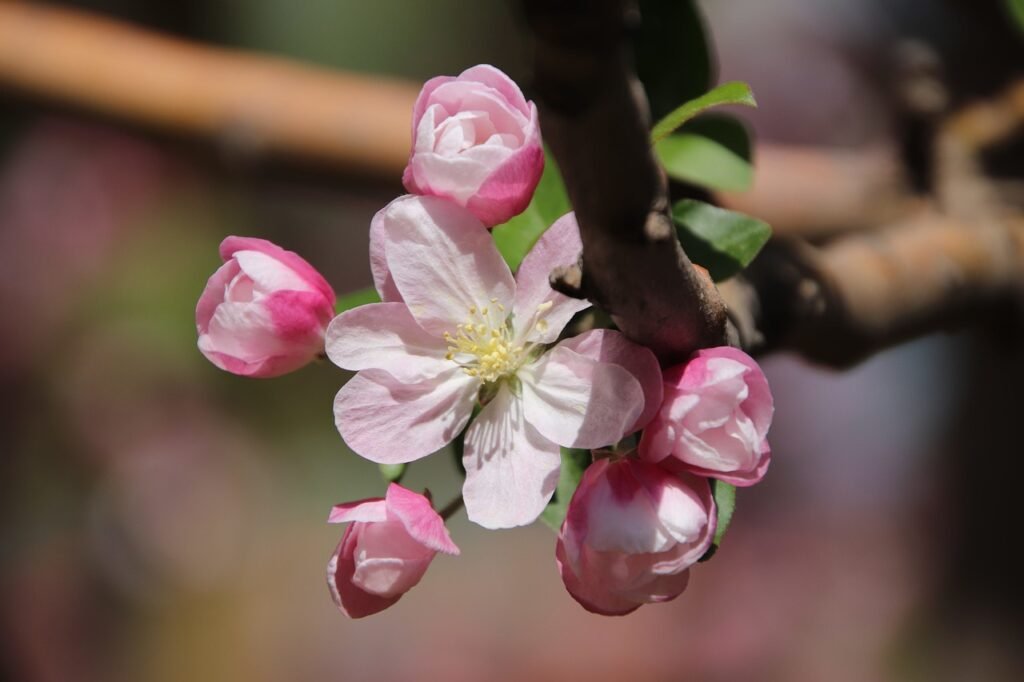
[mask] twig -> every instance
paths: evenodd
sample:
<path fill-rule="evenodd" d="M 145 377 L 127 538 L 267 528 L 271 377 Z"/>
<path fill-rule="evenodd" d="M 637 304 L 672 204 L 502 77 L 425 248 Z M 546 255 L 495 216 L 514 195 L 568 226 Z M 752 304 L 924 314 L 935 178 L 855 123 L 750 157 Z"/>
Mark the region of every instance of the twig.
<path fill-rule="evenodd" d="M 680 361 L 698 347 L 724 344 L 728 334 L 724 304 L 711 282 L 697 273 L 677 242 L 668 210 L 667 181 L 652 155 L 649 139 L 650 125 L 646 99 L 625 55 L 623 42 L 633 3 L 618 0 L 524 0 L 525 15 L 535 35 L 535 84 L 545 137 L 559 162 L 581 231 L 583 243 L 582 272 L 565 273 L 554 283 L 565 292 L 586 296 L 606 308 L 625 335 L 651 348 L 664 362 Z"/>
<path fill-rule="evenodd" d="M 756 294 L 756 302 L 735 308 L 751 318 L 740 325 L 740 329 L 757 329 L 761 339 L 748 334 L 743 345 L 763 352 L 781 348 L 795 350 L 811 360 L 835 366 L 847 366 L 884 347 L 930 332 L 950 329 L 991 316 L 999 304 L 1024 294 L 1024 218 L 970 225 L 929 213 L 873 233 L 850 235 L 817 249 L 797 240 L 774 241 L 748 271 L 748 281 Z"/>
<path fill-rule="evenodd" d="M 247 154 L 280 154 L 395 177 L 405 165 L 410 141 L 410 114 L 418 87 L 404 82 L 337 73 L 280 59 L 224 49 L 202 47 L 75 11 L 0 1 L 0 83 L 28 93 L 106 115 L 170 131 L 212 138 L 232 151 Z"/>

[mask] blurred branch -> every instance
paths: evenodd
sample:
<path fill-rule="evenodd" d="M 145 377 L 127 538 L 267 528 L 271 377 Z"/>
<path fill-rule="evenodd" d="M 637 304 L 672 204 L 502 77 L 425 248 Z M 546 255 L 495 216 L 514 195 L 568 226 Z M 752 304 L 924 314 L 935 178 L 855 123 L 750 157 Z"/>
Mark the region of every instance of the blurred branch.
<path fill-rule="evenodd" d="M 633 3 L 621 0 L 524 0 L 523 7 L 536 39 L 534 57 L 535 85 L 545 138 L 557 158 L 580 227 L 583 244 L 582 267 L 556 275 L 553 284 L 567 293 L 586 297 L 606 308 L 625 335 L 651 348 L 665 362 L 681 361 L 697 348 L 724 344 L 728 336 L 725 306 L 713 284 L 693 267 L 678 242 L 670 215 L 666 178 L 652 154 L 649 138 L 650 123 L 646 97 L 627 58 L 624 41 Z"/>
<path fill-rule="evenodd" d="M 814 361 L 836 366 L 847 366 L 882 348 L 927 333 L 984 321 L 1005 303 L 1024 293 L 1024 218 L 970 225 L 923 210 L 918 216 L 872 233 L 852 234 L 816 248 L 800 240 L 779 240 L 771 243 L 748 271 L 747 284 L 739 291 L 730 292 L 735 311 L 749 318 L 738 323 L 744 333 L 743 346 L 757 350 L 790 349 Z"/>
<path fill-rule="evenodd" d="M 787 146 L 760 142 L 755 149 L 754 183 L 750 190 L 740 193 L 719 193 L 717 197 L 722 206 L 756 216 L 772 225 L 776 236 L 798 235 L 811 239 L 826 238 L 840 233 L 875 228 L 915 211 L 921 203 L 908 192 L 902 167 L 892 148 L 879 146 L 858 150 Z"/>
<path fill-rule="evenodd" d="M 281 154 L 397 178 L 408 156 L 410 115 L 418 87 L 403 82 L 338 73 L 280 59 L 190 44 L 115 22 L 68 10 L 0 1 L 0 86 L 164 130 L 208 137 L 230 151 L 246 155 Z"/>

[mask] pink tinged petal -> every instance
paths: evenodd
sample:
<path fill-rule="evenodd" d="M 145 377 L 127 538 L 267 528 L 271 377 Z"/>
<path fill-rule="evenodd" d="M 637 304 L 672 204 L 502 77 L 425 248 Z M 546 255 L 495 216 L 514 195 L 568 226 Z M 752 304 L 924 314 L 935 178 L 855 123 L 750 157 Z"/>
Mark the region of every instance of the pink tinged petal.
<path fill-rule="evenodd" d="M 375 215 L 371 221 L 369 236 L 370 240 L 370 261 L 371 271 L 375 287 L 380 297 L 383 302 L 401 302 L 402 298 L 389 271 L 386 256 L 386 241 L 384 233 L 384 216 L 387 206 Z"/>
<path fill-rule="evenodd" d="M 210 322 L 218 305 L 224 302 L 226 287 L 240 274 L 240 266 L 233 260 L 229 260 L 220 267 L 209 279 L 199 299 L 196 310 L 196 317 L 197 331 L 201 334 L 206 333 Z"/>
<path fill-rule="evenodd" d="M 773 399 L 767 379 L 756 361 L 744 352 L 732 347 L 725 346 L 721 347 L 703 349 L 696 354 L 698 358 L 727 358 L 744 365 L 749 371 L 743 376 L 749 390 L 747 399 L 743 403 L 743 410 L 752 420 L 760 438 L 764 439 L 769 429 L 774 411 Z"/>
<path fill-rule="evenodd" d="M 441 198 L 407 196 L 392 201 L 384 210 L 381 229 L 386 241 L 385 252 L 390 273 L 410 311 L 420 325 L 429 333 L 440 336 L 446 331 L 454 333 L 456 325 L 467 321 L 471 308 L 511 309 L 515 285 L 510 271 L 486 230 L 471 213 Z"/>
<path fill-rule="evenodd" d="M 365 522 L 384 522 L 388 516 L 387 506 L 384 498 L 370 498 L 362 500 L 339 504 L 334 506 L 329 514 L 328 523 Z"/>
<path fill-rule="evenodd" d="M 229 236 L 220 245 L 220 255 L 226 261 L 233 257 L 238 257 L 239 252 L 258 253 L 276 262 L 293 273 L 303 282 L 303 286 L 295 287 L 267 287 L 271 289 L 290 288 L 319 291 L 328 301 L 332 308 L 335 302 L 335 295 L 331 286 L 316 269 L 300 256 L 264 239 Z M 253 279 L 265 284 L 247 270 L 245 260 L 252 260 L 251 267 L 259 273 L 266 269 L 264 259 L 254 259 L 250 256 L 244 256 L 241 260 L 242 267 Z M 274 271 L 266 273 L 267 278 L 274 278 Z"/>
<path fill-rule="evenodd" d="M 510 104 L 527 116 L 530 111 L 529 106 L 517 84 L 503 72 L 495 67 L 487 64 L 481 64 L 465 70 L 457 77 L 461 80 L 475 81 L 489 86 L 494 89 Z"/>
<path fill-rule="evenodd" d="M 454 156 L 444 156 L 436 152 L 419 152 L 410 162 L 411 172 L 421 190 L 431 195 L 447 199 L 462 207 L 466 207 L 468 201 L 484 183 L 497 166 L 503 163 L 514 153 L 510 150 L 502 147 L 473 154 L 465 153 Z"/>
<path fill-rule="evenodd" d="M 516 398 L 504 383 L 496 395 L 484 408 L 467 431 L 463 461 L 466 472 L 463 493 L 468 519 L 486 528 L 507 528 L 529 524 L 538 517 L 552 497 L 557 483 L 560 466 L 560 448 L 545 438 L 524 419 L 522 399 Z"/>
<path fill-rule="evenodd" d="M 446 83 L 456 80 L 453 76 L 438 76 L 427 81 L 422 88 L 414 105 L 412 121 L 412 134 L 413 140 L 415 140 L 418 127 L 426 109 L 431 105 L 431 96 L 435 90 Z"/>
<path fill-rule="evenodd" d="M 659 514 L 661 507 L 660 494 L 666 491 L 658 490 L 653 496 L 635 475 L 635 469 L 639 466 L 655 466 L 644 463 L 621 460 L 606 467 L 579 496 L 574 496 L 573 504 L 578 507 L 577 513 L 585 513 L 587 517 L 587 527 L 586 544 L 596 551 L 634 554 L 663 552 L 674 546 L 677 540 L 662 523 Z"/>
<path fill-rule="evenodd" d="M 425 573 L 435 554 L 434 550 L 427 548 L 410 536 L 400 521 L 391 520 L 384 522 L 366 524 L 359 535 L 354 550 L 354 560 L 355 566 L 352 581 L 357 588 L 381 597 L 394 597 L 399 596 L 417 584 Z"/>
<path fill-rule="evenodd" d="M 518 375 L 522 383 L 524 413 L 527 421 L 548 439 L 566 447 L 595 448 L 614 443 L 621 439 L 643 410 L 644 398 L 640 384 L 628 371 L 617 365 L 597 362 L 559 344 L 533 364 L 522 367 Z"/>
<path fill-rule="evenodd" d="M 332 321 L 327 329 L 325 346 L 328 357 L 338 366 L 349 370 L 380 369 L 403 381 L 411 382 L 435 376 L 451 369 L 452 364 L 444 358 L 448 348 L 443 340 L 424 331 L 415 320 L 404 303 L 378 303 L 361 306 L 344 312 Z"/>
<path fill-rule="evenodd" d="M 663 385 L 661 369 L 656 357 L 650 349 L 630 341 L 620 332 L 614 330 L 596 329 L 563 341 L 560 345 L 592 359 L 621 366 L 632 374 L 640 383 L 644 396 L 644 410 L 626 433 L 632 433 L 648 424 L 658 412 L 663 400 Z"/>
<path fill-rule="evenodd" d="M 545 157 L 538 135 L 531 135 L 526 143 L 498 164 L 478 187 L 475 193 L 467 199 L 466 205 L 486 226 L 491 227 L 504 223 L 525 210 L 531 201 L 544 169 Z"/>
<path fill-rule="evenodd" d="M 591 576 L 586 580 L 580 578 L 567 558 L 566 548 L 561 537 L 556 546 L 556 562 L 565 587 L 571 596 L 588 611 L 601 615 L 614 616 L 625 615 L 638 609 L 642 604 L 618 595 L 613 591 L 608 590 L 605 585 L 601 584 Z"/>
<path fill-rule="evenodd" d="M 551 343 L 556 339 L 574 314 L 591 306 L 588 301 L 569 297 L 553 290 L 549 285 L 551 271 L 558 267 L 576 264 L 583 248 L 577 223 L 572 212 L 559 219 L 544 232 L 519 266 L 516 276 L 515 317 L 517 335 L 522 340 L 541 343 Z"/>
<path fill-rule="evenodd" d="M 258 378 L 267 378 L 281 375 L 304 366 L 318 353 L 319 341 L 299 345 L 286 343 L 277 335 L 277 329 L 270 311 L 264 306 L 257 303 L 223 303 L 217 307 L 205 333 L 201 333 L 198 339 L 199 350 L 215 365 L 234 374 Z"/>
<path fill-rule="evenodd" d="M 439 105 L 451 115 L 468 111 L 478 112 L 488 119 L 496 132 L 514 135 L 517 145 L 524 140 L 523 131 L 529 124 L 529 114 L 509 104 L 503 96 L 492 88 L 482 87 L 478 84 L 458 80 L 441 85 L 432 93 L 431 104 Z M 422 121 L 419 129 L 422 130 Z"/>
<path fill-rule="evenodd" d="M 385 371 L 371 369 L 358 372 L 337 394 L 334 405 L 336 426 L 345 441 L 353 451 L 374 462 L 392 464 L 410 462 L 434 452 L 449 443 L 465 426 L 471 415 L 479 383 L 456 366 L 446 372 L 414 384 L 405 384 Z"/>
<path fill-rule="evenodd" d="M 430 502 L 425 496 L 411 491 L 397 484 L 391 483 L 388 488 L 386 496 L 388 510 L 391 516 L 400 521 L 409 535 L 422 545 L 432 550 L 457 555 L 461 552 L 451 539 L 443 520 L 433 508 Z"/>
<path fill-rule="evenodd" d="M 333 599 L 341 611 L 351 618 L 360 618 L 382 611 L 397 602 L 401 595 L 384 597 L 368 593 L 353 584 L 353 578 L 356 570 L 354 558 L 355 548 L 362 531 L 366 526 L 355 522 L 347 528 L 343 537 L 327 565 L 327 583 Z"/>

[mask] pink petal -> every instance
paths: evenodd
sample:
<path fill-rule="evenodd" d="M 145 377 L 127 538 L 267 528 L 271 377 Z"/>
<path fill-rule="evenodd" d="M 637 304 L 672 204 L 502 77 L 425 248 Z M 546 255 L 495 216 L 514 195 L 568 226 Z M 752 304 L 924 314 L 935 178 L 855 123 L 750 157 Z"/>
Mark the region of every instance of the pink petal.
<path fill-rule="evenodd" d="M 644 393 L 644 406 L 643 411 L 632 426 L 627 431 L 627 435 L 643 427 L 657 414 L 663 400 L 663 386 L 662 375 L 659 364 L 652 351 L 627 339 L 620 331 L 603 329 L 595 329 L 563 341 L 560 345 L 592 359 L 621 366 L 628 371 L 639 381 Z"/>
<path fill-rule="evenodd" d="M 444 358 L 448 348 L 443 340 L 424 331 L 415 320 L 404 303 L 379 303 L 361 306 L 347 311 L 334 318 L 327 330 L 325 346 L 328 357 L 338 366 L 348 370 L 381 369 L 406 382 L 411 382 L 435 376 L 452 368 L 452 363 Z"/>
<path fill-rule="evenodd" d="M 591 305 L 588 301 L 569 297 L 553 290 L 549 285 L 551 271 L 558 267 L 575 264 L 582 252 L 582 244 L 577 224 L 573 212 L 559 219 L 544 232 L 522 262 L 516 275 L 515 316 L 517 323 L 517 331 L 521 339 L 542 343 L 550 343 L 554 341 L 575 313 L 587 308 Z M 548 302 L 552 306 L 536 319 L 537 309 Z M 541 327 L 536 323 L 543 320 Z"/>
<path fill-rule="evenodd" d="M 279 290 L 263 298 L 262 303 L 267 309 L 274 326 L 277 337 L 282 341 L 295 348 L 295 352 L 302 353 L 311 347 L 317 355 L 322 351 L 324 331 L 334 313 L 332 304 L 317 291 L 299 291 Z"/>
<path fill-rule="evenodd" d="M 465 426 L 471 415 L 479 382 L 468 376 L 458 366 L 446 372 L 416 384 L 406 384 L 384 371 L 371 369 L 358 372 L 337 394 L 334 405 L 336 426 L 345 441 L 353 451 L 374 462 L 393 464 L 409 462 L 427 455 L 448 444 Z"/>
<path fill-rule="evenodd" d="M 626 599 L 610 591 L 603 585 L 592 579 L 585 582 L 578 577 L 567 557 L 566 550 L 563 542 L 560 538 L 556 546 L 556 562 L 564 584 L 570 595 L 582 606 L 588 611 L 601 615 L 614 616 L 625 615 L 634 611 L 642 604 L 630 599 Z"/>
<path fill-rule="evenodd" d="M 757 362 L 751 357 L 739 349 L 726 346 L 703 349 L 697 352 L 696 357 L 704 359 L 723 357 L 743 364 L 749 371 L 743 376 L 749 390 L 749 395 L 743 404 L 743 410 L 753 421 L 760 437 L 764 439 L 769 429 L 774 411 L 773 399 L 767 379 Z"/>
<path fill-rule="evenodd" d="M 467 431 L 463 461 L 466 472 L 463 494 L 469 519 L 486 528 L 507 528 L 529 524 L 537 518 L 550 500 L 557 484 L 560 465 L 560 450 L 557 445 L 544 438 L 524 419 L 522 402 L 503 384 L 496 395 L 484 408 Z"/>
<path fill-rule="evenodd" d="M 421 580 L 436 554 L 434 550 L 427 548 L 410 536 L 398 520 L 390 520 L 386 522 L 363 524 L 354 552 L 355 567 L 352 582 L 358 588 L 366 592 L 383 597 L 394 597 L 399 596 L 413 587 Z"/>
<path fill-rule="evenodd" d="M 469 200 L 486 181 L 495 170 L 516 153 L 511 149 L 498 147 L 481 150 L 476 146 L 459 155 L 447 156 L 434 152 L 418 152 L 410 162 L 411 172 L 420 188 L 431 195 L 447 199 L 461 207 L 466 207 Z"/>
<path fill-rule="evenodd" d="M 328 523 L 365 522 L 382 522 L 386 520 L 388 515 L 384 498 L 369 498 L 361 500 L 335 505 L 329 514 Z"/>
<path fill-rule="evenodd" d="M 518 376 L 522 381 L 524 413 L 527 421 L 547 438 L 565 447 L 596 448 L 614 443 L 621 439 L 643 410 L 644 396 L 639 382 L 621 366 L 594 361 L 559 344 L 536 362 L 521 369 Z"/>
<path fill-rule="evenodd" d="M 197 304 L 196 315 L 197 331 L 201 334 L 206 333 L 210 322 L 218 305 L 225 301 L 225 289 L 236 277 L 240 273 L 240 268 L 237 262 L 233 260 L 229 260 L 220 267 L 209 279 L 203 291 Z"/>
<path fill-rule="evenodd" d="M 386 256 L 386 240 L 383 233 L 385 208 L 377 212 L 371 221 L 369 236 L 370 240 L 370 265 L 375 287 L 380 297 L 383 302 L 399 302 L 403 300 L 396 286 L 388 268 Z"/>
<path fill-rule="evenodd" d="M 335 305 L 335 295 L 332 288 L 319 272 L 304 259 L 296 253 L 284 249 L 264 239 L 230 236 L 223 240 L 220 246 L 220 256 L 226 261 L 235 256 L 236 252 L 245 251 L 261 253 L 281 263 L 292 271 L 305 282 L 308 288 L 318 291 L 329 300 L 331 306 Z"/>
<path fill-rule="evenodd" d="M 388 510 L 391 515 L 402 523 L 409 535 L 424 546 L 433 550 L 455 555 L 460 553 L 459 549 L 452 541 L 444 522 L 424 495 L 415 493 L 393 482 L 388 488 L 386 496 Z"/>
<path fill-rule="evenodd" d="M 440 337 L 445 331 L 455 332 L 455 325 L 466 321 L 472 309 L 502 306 L 510 310 L 515 286 L 512 276 L 489 234 L 470 212 L 446 200 L 433 197 L 404 196 L 390 203 L 381 218 L 388 267 L 398 289 L 414 317 L 425 330 Z"/>
<path fill-rule="evenodd" d="M 526 100 L 517 84 L 503 72 L 495 67 L 487 64 L 481 64 L 465 70 L 458 76 L 459 80 L 475 81 L 489 86 L 497 90 L 507 102 L 515 107 L 525 115 L 529 115 L 530 111 Z"/>
<path fill-rule="evenodd" d="M 436 89 L 442 85 L 456 80 L 456 77 L 446 76 L 438 76 L 429 80 L 423 85 L 414 105 L 412 121 L 412 139 L 416 140 L 416 132 L 420 121 L 426 109 L 431 103 L 431 96 Z M 411 193 L 415 191 L 407 187 Z"/>
<path fill-rule="evenodd" d="M 382 597 L 365 592 L 354 585 L 353 580 L 355 570 L 354 551 L 363 526 L 359 524 L 352 524 L 346 530 L 340 543 L 329 561 L 327 568 L 327 583 L 333 599 L 341 611 L 351 618 L 360 618 L 382 611 L 397 602 L 401 595 L 390 597 Z"/>
<path fill-rule="evenodd" d="M 540 143 L 538 128 L 527 132 L 528 136 L 527 142 L 494 167 L 466 202 L 466 207 L 476 215 L 484 225 L 491 227 L 504 223 L 523 212 L 530 203 L 543 172 L 545 161 L 543 149 Z"/>

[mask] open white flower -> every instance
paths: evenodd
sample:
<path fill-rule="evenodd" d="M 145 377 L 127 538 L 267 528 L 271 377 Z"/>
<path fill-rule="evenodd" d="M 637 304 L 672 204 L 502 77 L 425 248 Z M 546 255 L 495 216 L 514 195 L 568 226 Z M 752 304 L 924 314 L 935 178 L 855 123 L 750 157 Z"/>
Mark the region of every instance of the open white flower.
<path fill-rule="evenodd" d="M 549 348 L 573 315 L 590 304 L 553 291 L 547 281 L 552 268 L 574 262 L 582 249 L 574 216 L 565 216 L 548 229 L 522 263 L 515 279 L 482 224 L 467 210 L 440 198 L 405 196 L 392 202 L 373 218 L 371 260 L 382 302 L 353 309 L 335 317 L 326 334 L 327 355 L 340 367 L 360 371 L 339 391 L 335 403 L 336 425 L 352 450 L 377 463 L 401 463 L 418 459 L 443 447 L 465 428 L 478 401 L 483 408 L 466 433 L 463 462 L 467 473 L 463 491 L 469 519 L 490 529 L 525 525 L 535 520 L 553 495 L 560 465 L 560 446 L 592 448 L 614 443 L 634 426 L 644 407 L 644 391 L 636 377 L 622 366 L 636 363 L 636 356 L 617 362 L 592 344 L 576 345 L 591 350 L 586 355 L 562 343 Z M 643 354 L 642 362 L 656 362 L 649 351 L 633 344 L 614 344 L 616 354 Z M 591 333 L 610 339 L 613 332 L 602 330 Z"/>

